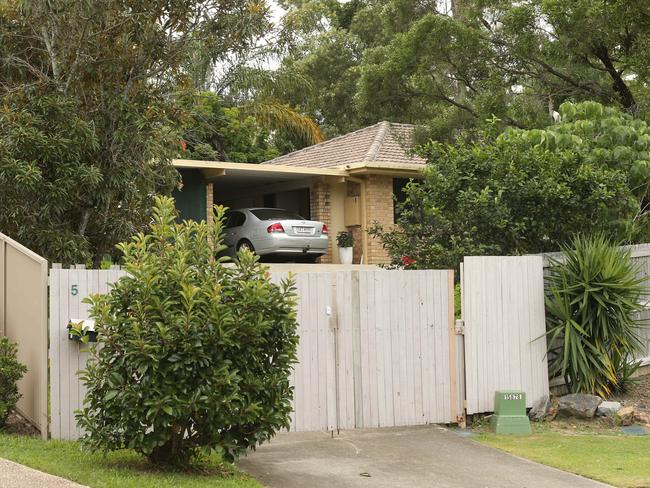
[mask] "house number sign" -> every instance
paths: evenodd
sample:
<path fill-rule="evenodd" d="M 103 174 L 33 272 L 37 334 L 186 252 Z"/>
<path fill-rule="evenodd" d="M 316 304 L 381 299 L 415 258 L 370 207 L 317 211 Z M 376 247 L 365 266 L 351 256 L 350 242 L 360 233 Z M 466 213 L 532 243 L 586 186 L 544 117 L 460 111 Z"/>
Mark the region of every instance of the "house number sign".
<path fill-rule="evenodd" d="M 72 296 L 74 296 L 78 295 L 78 286 L 77 284 L 73 284 L 72 286 L 71 284 L 71 288 L 70 292 Z"/>

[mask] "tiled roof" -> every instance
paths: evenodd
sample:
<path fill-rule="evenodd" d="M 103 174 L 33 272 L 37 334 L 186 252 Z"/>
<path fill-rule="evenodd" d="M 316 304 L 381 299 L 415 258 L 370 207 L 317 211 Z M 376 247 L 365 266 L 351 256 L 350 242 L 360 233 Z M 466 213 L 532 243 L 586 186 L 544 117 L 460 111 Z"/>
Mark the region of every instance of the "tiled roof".
<path fill-rule="evenodd" d="M 413 143 L 414 125 L 391 123 L 384 121 L 376 124 L 270 160 L 261 164 L 269 164 L 291 166 L 319 168 L 336 168 L 351 164 L 365 163 L 371 167 L 373 163 L 390 164 L 426 164 L 422 158 L 410 154 L 409 150 Z"/>

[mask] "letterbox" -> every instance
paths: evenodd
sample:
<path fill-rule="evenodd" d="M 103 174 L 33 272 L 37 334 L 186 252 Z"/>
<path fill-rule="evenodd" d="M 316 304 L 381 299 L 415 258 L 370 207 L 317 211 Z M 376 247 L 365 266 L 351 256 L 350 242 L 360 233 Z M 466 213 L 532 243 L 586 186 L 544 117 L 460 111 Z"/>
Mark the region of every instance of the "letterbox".
<path fill-rule="evenodd" d="M 526 413 L 526 395 L 524 392 L 512 390 L 503 390 L 495 392 L 495 411 L 491 421 L 492 429 L 498 434 L 528 435 L 532 433 L 529 419 Z"/>

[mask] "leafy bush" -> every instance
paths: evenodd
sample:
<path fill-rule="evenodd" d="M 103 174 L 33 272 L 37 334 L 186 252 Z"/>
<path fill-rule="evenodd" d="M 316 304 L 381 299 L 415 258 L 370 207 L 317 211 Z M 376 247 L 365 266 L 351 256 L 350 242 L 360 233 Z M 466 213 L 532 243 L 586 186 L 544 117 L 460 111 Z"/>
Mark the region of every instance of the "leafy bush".
<path fill-rule="evenodd" d="M 17 383 L 23 376 L 27 370 L 26 366 L 17 361 L 17 347 L 5 337 L 0 337 L 0 426 L 3 426 L 9 413 L 14 409 L 21 396 L 18 390 Z"/>
<path fill-rule="evenodd" d="M 87 390 L 84 408 L 77 413 L 78 424 L 86 431 L 82 441 L 93 450 L 134 449 L 158 464 L 185 464 L 202 451 L 217 450 L 224 459 L 232 461 L 243 451 L 271 438 L 279 428 L 288 428 L 292 396 L 289 377 L 294 362 L 297 342 L 293 287 L 289 280 L 277 285 L 270 282 L 268 274 L 252 253 L 240 253 L 236 263 L 225 267 L 224 258 L 214 259 L 215 254 L 222 250 L 222 208 L 215 208 L 215 224 L 188 222 L 176 224 L 173 198 L 158 198 L 149 234 L 135 236 L 130 242 L 119 245 L 128 275 L 115 284 L 109 294 L 90 298 L 98 335 L 97 346 L 91 350 L 91 359 L 82 377 Z"/>
<path fill-rule="evenodd" d="M 344 248 L 353 247 L 354 243 L 354 239 L 352 233 L 346 231 L 342 231 L 337 234 L 337 247 Z"/>
<path fill-rule="evenodd" d="M 481 132 L 473 139 L 449 145 L 432 142 L 422 148 L 422 156 L 428 160 L 421 180 L 412 181 L 404 187 L 405 201 L 397 204 L 399 216 L 393 229 L 371 228 L 371 234 L 381 238 L 395 265 L 399 265 L 403 256 L 409 256 L 418 268 L 456 268 L 466 255 L 507 255 L 555 251 L 575 233 L 589 234 L 601 231 L 617 239 L 643 243 L 650 235 L 646 210 L 650 200 L 646 183 L 650 174 L 650 127 L 644 122 L 598 104 L 585 103 L 577 105 L 562 104 L 563 123 L 552 125 L 543 130 L 513 130 L 497 135 L 495 130 Z"/>
<path fill-rule="evenodd" d="M 609 240 L 601 235 L 591 237 L 575 237 L 570 245 L 563 248 L 564 256 L 562 260 L 553 260 L 548 278 L 547 315 L 550 375 L 563 377 L 572 392 L 591 393 L 606 397 L 613 391 L 623 389 L 637 365 L 632 358 L 640 349 L 639 328 L 645 325 L 636 318 L 643 307 L 647 293 L 629 252 L 613 246 Z"/>

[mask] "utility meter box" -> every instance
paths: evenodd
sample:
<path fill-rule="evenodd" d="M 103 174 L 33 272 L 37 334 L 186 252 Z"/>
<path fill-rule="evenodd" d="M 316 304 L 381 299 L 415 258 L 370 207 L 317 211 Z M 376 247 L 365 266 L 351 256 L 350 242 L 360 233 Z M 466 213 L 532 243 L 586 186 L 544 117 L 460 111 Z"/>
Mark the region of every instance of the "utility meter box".
<path fill-rule="evenodd" d="M 495 392 L 495 411 L 491 421 L 492 428 L 497 434 L 530 435 L 532 432 L 530 422 L 526 412 L 526 395 L 524 392 L 512 390 L 504 390 Z"/>
<path fill-rule="evenodd" d="M 359 196 L 345 197 L 344 208 L 344 226 L 349 227 L 355 226 L 359 226 L 362 224 L 361 219 L 361 202 Z"/>

